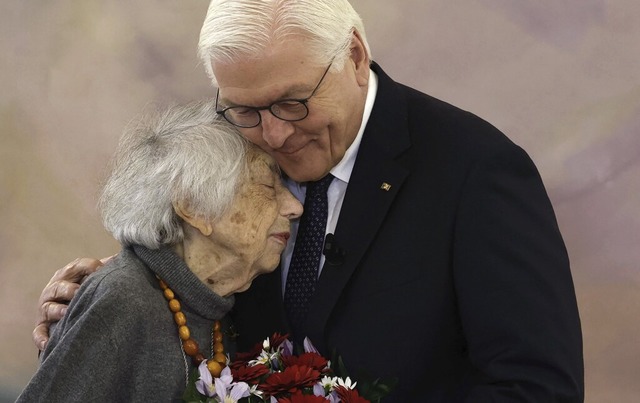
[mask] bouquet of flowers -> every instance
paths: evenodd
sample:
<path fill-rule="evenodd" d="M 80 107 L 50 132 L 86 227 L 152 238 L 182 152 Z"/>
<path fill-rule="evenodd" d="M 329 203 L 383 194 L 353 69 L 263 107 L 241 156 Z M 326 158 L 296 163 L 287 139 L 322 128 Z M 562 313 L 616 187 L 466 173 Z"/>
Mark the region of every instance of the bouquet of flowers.
<path fill-rule="evenodd" d="M 256 403 L 264 402 L 275 403 L 311 403 L 315 402 L 326 403 L 357 403 L 378 401 L 390 391 L 390 384 L 386 384 L 378 380 L 367 382 L 356 389 L 357 384 L 348 377 L 341 359 L 337 357 L 336 369 L 332 367 L 331 361 L 321 356 L 309 340 L 304 340 L 304 351 L 295 355 L 292 342 L 286 337 L 277 333 L 260 344 L 256 345 L 252 351 L 238 354 L 235 361 L 228 363 L 219 377 L 213 378 L 204 361 L 194 373 L 182 399 L 188 402 L 214 402 L 233 403 L 237 402 Z"/>

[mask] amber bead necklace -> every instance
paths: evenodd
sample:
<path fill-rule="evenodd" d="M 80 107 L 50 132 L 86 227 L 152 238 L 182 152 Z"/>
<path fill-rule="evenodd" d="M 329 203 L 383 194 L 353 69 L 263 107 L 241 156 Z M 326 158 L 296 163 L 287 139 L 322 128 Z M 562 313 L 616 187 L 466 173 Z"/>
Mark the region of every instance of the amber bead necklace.
<path fill-rule="evenodd" d="M 168 302 L 169 309 L 173 313 L 175 322 L 178 329 L 178 333 L 181 343 L 182 352 L 190 357 L 194 366 L 198 366 L 206 359 L 200 351 L 198 343 L 191 337 L 191 333 L 187 325 L 187 320 L 185 315 L 181 310 L 181 305 L 175 294 L 161 278 L 157 277 L 165 298 Z M 227 364 L 227 358 L 224 352 L 223 337 L 221 329 L 221 322 L 217 319 L 212 326 L 212 357 L 207 360 L 207 366 L 213 377 L 219 377 L 221 372 Z M 185 356 L 185 364 L 187 367 L 186 360 Z M 188 377 L 188 368 L 187 370 L 187 379 Z"/>

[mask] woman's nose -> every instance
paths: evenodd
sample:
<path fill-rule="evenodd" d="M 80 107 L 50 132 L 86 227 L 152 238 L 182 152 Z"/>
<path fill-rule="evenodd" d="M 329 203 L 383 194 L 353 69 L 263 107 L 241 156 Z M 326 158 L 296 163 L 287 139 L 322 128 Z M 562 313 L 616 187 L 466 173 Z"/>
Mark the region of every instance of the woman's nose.
<path fill-rule="evenodd" d="M 295 129 L 292 123 L 275 117 L 269 110 L 260 110 L 261 118 L 262 137 L 271 149 L 278 149 L 282 147 L 287 139 L 289 137 L 294 133 Z"/>
<path fill-rule="evenodd" d="M 280 200 L 280 214 L 286 217 L 290 220 L 298 218 L 302 215 L 303 207 L 301 203 L 283 186 L 281 190 Z"/>

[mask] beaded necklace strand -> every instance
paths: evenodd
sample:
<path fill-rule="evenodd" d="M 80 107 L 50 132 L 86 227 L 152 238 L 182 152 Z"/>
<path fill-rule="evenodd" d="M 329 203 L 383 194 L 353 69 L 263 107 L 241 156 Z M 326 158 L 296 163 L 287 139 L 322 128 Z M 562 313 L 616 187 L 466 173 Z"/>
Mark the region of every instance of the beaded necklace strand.
<path fill-rule="evenodd" d="M 181 341 L 182 352 L 191 357 L 193 365 L 197 367 L 206 359 L 200 351 L 198 343 L 191 337 L 191 333 L 187 325 L 187 320 L 185 315 L 181 310 L 181 305 L 175 294 L 161 278 L 157 277 L 165 298 L 168 302 L 169 309 L 173 313 L 175 322 L 178 329 L 178 334 Z M 221 322 L 217 320 L 213 323 L 212 334 L 212 357 L 206 361 L 208 369 L 213 377 L 219 377 L 221 372 L 227 364 L 227 358 L 224 352 L 223 337 L 221 330 Z"/>

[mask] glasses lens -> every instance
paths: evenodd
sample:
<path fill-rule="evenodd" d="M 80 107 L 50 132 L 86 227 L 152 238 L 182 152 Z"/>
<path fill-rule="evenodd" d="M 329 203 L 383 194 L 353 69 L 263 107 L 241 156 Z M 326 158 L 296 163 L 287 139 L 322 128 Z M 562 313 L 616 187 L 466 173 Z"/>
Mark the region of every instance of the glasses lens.
<path fill-rule="evenodd" d="M 224 111 L 225 118 L 233 124 L 242 127 L 253 127 L 259 124 L 260 120 L 259 112 L 254 109 L 241 106 L 228 108 Z"/>
<path fill-rule="evenodd" d="M 301 101 L 295 100 L 286 100 L 273 104 L 270 108 L 271 112 L 277 117 L 283 120 L 288 121 L 295 121 L 304 119 L 308 114 L 308 109 L 305 103 Z"/>

